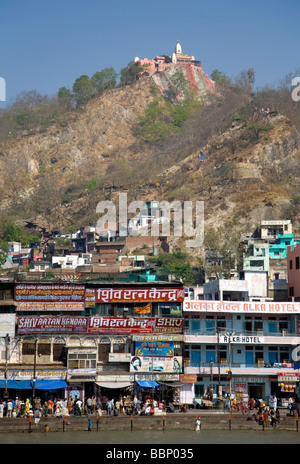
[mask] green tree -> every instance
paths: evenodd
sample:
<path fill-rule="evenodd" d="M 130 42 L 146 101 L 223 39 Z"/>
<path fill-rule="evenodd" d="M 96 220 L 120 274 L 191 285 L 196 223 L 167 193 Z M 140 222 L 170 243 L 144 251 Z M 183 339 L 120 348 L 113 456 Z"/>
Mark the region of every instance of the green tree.
<path fill-rule="evenodd" d="M 79 106 L 86 103 L 92 98 L 95 96 L 95 92 L 92 80 L 87 75 L 83 75 L 78 78 L 75 81 L 72 88 L 74 97 L 77 106 L 78 105 Z"/>
<path fill-rule="evenodd" d="M 217 84 L 221 86 L 228 85 L 230 84 L 230 79 L 222 72 L 217 69 L 216 69 L 211 72 L 211 79 Z"/>
<path fill-rule="evenodd" d="M 73 97 L 72 93 L 69 89 L 65 87 L 61 87 L 58 91 L 57 95 L 58 97 L 59 104 L 60 104 L 67 110 L 69 110 L 73 108 Z"/>
<path fill-rule="evenodd" d="M 0 233 L 0 237 L 1 249 L 5 249 L 4 243 L 15 241 L 16 242 L 21 242 L 22 246 L 28 246 L 32 242 L 38 241 L 40 239 L 37 235 L 29 233 L 23 228 L 9 221 L 8 221 L 1 224 Z"/>
<path fill-rule="evenodd" d="M 246 128 L 246 129 L 254 134 L 257 141 L 259 139 L 261 132 L 267 132 L 273 129 L 274 127 L 272 124 L 263 122 L 264 121 L 257 121 L 259 122 L 249 124 Z"/>
<path fill-rule="evenodd" d="M 143 117 L 138 118 L 138 126 L 135 132 L 136 136 L 142 140 L 148 142 L 159 141 L 163 139 L 173 131 L 179 131 L 185 122 L 201 104 L 200 103 L 189 100 L 180 104 L 173 104 L 166 100 L 163 101 L 159 98 L 151 102 L 146 109 L 145 114 Z"/>
<path fill-rule="evenodd" d="M 109 68 L 105 68 L 101 71 L 97 71 L 91 78 L 93 86 L 96 92 L 100 94 L 101 93 L 105 91 L 113 88 L 116 87 L 117 83 L 118 74 L 114 69 L 113 67 L 107 67 Z"/>
<path fill-rule="evenodd" d="M 179 278 L 182 278 L 184 285 L 190 285 L 194 284 L 195 280 L 195 276 L 192 267 L 191 262 L 191 258 L 185 253 L 180 250 L 170 253 L 160 254 L 155 257 L 149 257 L 148 260 L 156 265 L 159 271 L 163 274 L 172 274 Z"/>
<path fill-rule="evenodd" d="M 120 86 L 129 85 L 136 81 L 140 78 L 140 74 L 144 71 L 144 67 L 138 63 L 130 62 L 127 66 L 121 69 L 120 76 Z"/>

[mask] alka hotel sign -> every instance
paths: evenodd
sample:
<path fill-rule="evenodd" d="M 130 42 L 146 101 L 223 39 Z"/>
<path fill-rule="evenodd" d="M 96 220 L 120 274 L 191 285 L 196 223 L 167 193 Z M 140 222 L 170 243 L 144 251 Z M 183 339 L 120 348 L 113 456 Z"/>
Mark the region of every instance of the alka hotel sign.
<path fill-rule="evenodd" d="M 183 311 L 204 313 L 204 312 L 246 313 L 250 313 L 279 314 L 300 314 L 300 303 L 282 302 L 245 302 L 231 301 L 193 300 L 188 300 L 183 302 Z"/>

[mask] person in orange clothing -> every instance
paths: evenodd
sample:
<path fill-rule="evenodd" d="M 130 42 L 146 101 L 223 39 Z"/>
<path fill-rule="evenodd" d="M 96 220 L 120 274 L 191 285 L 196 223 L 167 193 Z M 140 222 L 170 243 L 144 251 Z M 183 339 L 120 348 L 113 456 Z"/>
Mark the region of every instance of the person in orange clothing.
<path fill-rule="evenodd" d="M 53 408 L 54 404 L 52 400 L 50 398 L 48 401 L 48 414 L 52 415 L 53 413 Z"/>
<path fill-rule="evenodd" d="M 233 401 L 232 405 L 233 411 L 238 411 L 237 402 L 236 403 L 236 398 L 234 398 Z"/>

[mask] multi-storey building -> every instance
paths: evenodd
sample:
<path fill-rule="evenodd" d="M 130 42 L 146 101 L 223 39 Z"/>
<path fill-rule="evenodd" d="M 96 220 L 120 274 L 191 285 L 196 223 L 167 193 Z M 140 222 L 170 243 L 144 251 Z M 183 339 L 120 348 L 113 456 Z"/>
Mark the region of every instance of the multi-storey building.
<path fill-rule="evenodd" d="M 288 285 L 288 294 L 291 299 L 296 302 L 300 301 L 300 247 L 300 243 L 296 244 L 296 245 L 288 247 L 287 253 Z"/>
<path fill-rule="evenodd" d="M 159 386 L 159 382 L 178 382 L 183 369 L 182 364 L 182 349 L 183 329 L 182 304 L 184 297 L 184 288 L 181 282 L 135 282 L 117 281 L 105 282 L 89 280 L 85 282 L 9 282 L 1 284 L 2 289 L 0 305 L 0 341 L 2 356 L 0 362 L 0 396 L 39 396 L 45 398 L 51 396 L 67 397 L 76 396 L 83 398 L 97 394 L 115 397 L 128 387 L 132 392 L 138 385 L 140 389 Z"/>
<path fill-rule="evenodd" d="M 206 301 L 188 300 L 184 302 L 183 310 L 185 321 L 184 373 L 197 376 L 197 381 L 189 385 L 191 397 L 200 398 L 212 387 L 215 398 L 220 389 L 225 392 L 247 395 L 254 398 L 267 398 L 275 393 L 284 404 L 289 397 L 295 393 L 298 383 L 299 365 L 295 356 L 295 347 L 300 344 L 299 327 L 300 304 L 288 302 L 215 301 Z"/>

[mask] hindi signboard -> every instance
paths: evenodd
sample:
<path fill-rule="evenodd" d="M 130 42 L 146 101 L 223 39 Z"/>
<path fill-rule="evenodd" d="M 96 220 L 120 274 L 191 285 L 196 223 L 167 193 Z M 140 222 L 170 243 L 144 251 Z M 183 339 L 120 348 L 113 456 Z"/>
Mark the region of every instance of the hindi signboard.
<path fill-rule="evenodd" d="M 203 300 L 186 300 L 183 304 L 183 311 L 188 312 L 188 311 L 192 312 L 203 313 L 211 312 L 220 313 L 220 312 L 227 313 L 257 313 L 274 315 L 277 314 L 300 314 L 300 302 L 258 302 L 244 301 L 240 302 L 236 301 L 225 301 Z"/>
<path fill-rule="evenodd" d="M 117 333 L 124 334 L 122 333 L 133 334 L 151 334 L 153 333 L 162 334 L 183 333 L 183 319 L 171 318 L 148 318 L 144 317 L 136 318 L 132 317 L 122 318 L 95 316 L 89 317 L 88 332 L 91 333 Z"/>
<path fill-rule="evenodd" d="M 85 285 L 59 284 L 17 284 L 15 288 L 15 300 L 18 304 L 17 307 L 17 311 L 65 311 L 70 310 L 75 311 L 79 310 L 84 311 L 85 293 Z"/>
<path fill-rule="evenodd" d="M 134 302 L 146 303 L 151 302 L 180 302 L 184 301 L 184 288 L 158 288 L 155 287 L 151 288 L 100 288 L 96 289 L 96 302 L 99 303 Z"/>
<path fill-rule="evenodd" d="M 18 325 L 18 334 L 37 333 L 87 333 L 88 319 L 87 317 L 67 316 L 31 316 L 29 317 L 18 317 L 17 321 Z"/>

